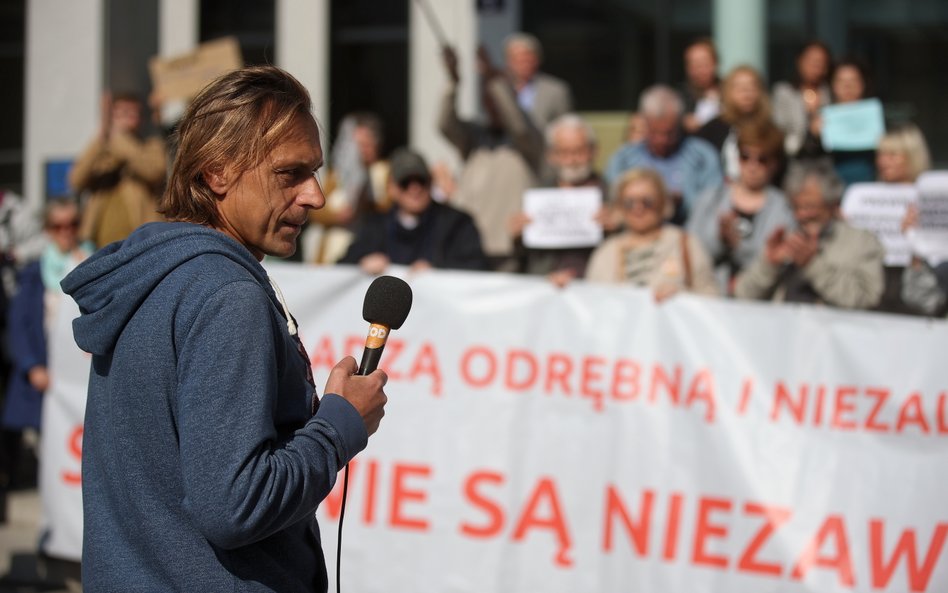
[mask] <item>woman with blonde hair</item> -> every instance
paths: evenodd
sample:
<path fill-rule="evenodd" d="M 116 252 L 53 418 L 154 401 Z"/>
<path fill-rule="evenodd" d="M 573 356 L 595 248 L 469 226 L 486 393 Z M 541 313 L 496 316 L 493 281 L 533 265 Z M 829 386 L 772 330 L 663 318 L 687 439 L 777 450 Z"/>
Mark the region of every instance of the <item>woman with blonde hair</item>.
<path fill-rule="evenodd" d="M 757 70 L 747 65 L 741 65 L 732 69 L 725 78 L 722 84 L 722 98 L 720 114 L 699 129 L 696 135 L 710 142 L 720 152 L 722 165 L 726 180 L 736 179 L 739 174 L 739 162 L 737 144 L 737 134 L 740 129 L 748 125 L 760 126 L 771 121 L 771 108 L 763 78 Z"/>
<path fill-rule="evenodd" d="M 914 124 L 904 123 L 890 129 L 880 140 L 876 156 L 876 164 L 879 181 L 890 183 L 914 183 L 920 174 L 931 168 L 931 160 L 929 150 L 923 134 Z"/>
<path fill-rule="evenodd" d="M 625 173 L 615 185 L 613 205 L 621 210 L 624 226 L 623 231 L 607 239 L 593 252 L 586 273 L 586 279 L 595 282 L 626 283 L 653 289 L 657 301 L 662 301 L 680 291 L 718 295 L 710 259 L 699 242 L 680 228 L 666 223 L 672 204 L 660 175 L 652 169 L 636 168 Z"/>
<path fill-rule="evenodd" d="M 944 313 L 946 299 L 945 290 L 948 285 L 948 265 L 940 264 L 933 269 L 921 256 L 915 254 L 907 267 L 886 267 L 887 290 L 883 298 L 882 310 L 930 315 Z M 931 168 L 931 158 L 924 136 L 917 126 L 907 122 L 892 127 L 880 140 L 876 154 L 877 178 L 881 183 L 914 184 L 920 175 Z M 911 204 L 907 207 L 902 224 L 903 234 L 910 235 L 919 224 L 919 214 L 917 205 Z"/>

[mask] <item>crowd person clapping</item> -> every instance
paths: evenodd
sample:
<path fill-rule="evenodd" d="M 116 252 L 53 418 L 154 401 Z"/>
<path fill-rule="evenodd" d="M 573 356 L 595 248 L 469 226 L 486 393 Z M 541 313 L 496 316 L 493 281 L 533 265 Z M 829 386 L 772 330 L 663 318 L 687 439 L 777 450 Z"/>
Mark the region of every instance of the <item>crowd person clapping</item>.
<path fill-rule="evenodd" d="M 759 256 L 768 237 L 779 227 L 791 227 L 794 219 L 784 193 L 772 184 L 775 174 L 780 167 L 783 154 L 783 135 L 775 125 L 767 121 L 754 125 L 743 126 L 737 135 L 737 147 L 739 154 L 739 174 L 734 181 L 709 190 L 699 197 L 687 225 L 688 230 L 700 240 L 714 261 L 718 280 L 724 294 L 732 294 L 732 283 L 739 272 Z"/>
<path fill-rule="evenodd" d="M 736 278 L 735 294 L 738 298 L 827 304 L 844 308 L 871 309 L 879 303 L 884 289 L 883 260 L 885 251 L 876 237 L 867 231 L 853 228 L 838 218 L 838 208 L 843 192 L 843 183 L 830 167 L 818 164 L 791 168 L 786 183 L 796 222 L 795 228 L 778 228 L 768 236 L 762 254 Z"/>

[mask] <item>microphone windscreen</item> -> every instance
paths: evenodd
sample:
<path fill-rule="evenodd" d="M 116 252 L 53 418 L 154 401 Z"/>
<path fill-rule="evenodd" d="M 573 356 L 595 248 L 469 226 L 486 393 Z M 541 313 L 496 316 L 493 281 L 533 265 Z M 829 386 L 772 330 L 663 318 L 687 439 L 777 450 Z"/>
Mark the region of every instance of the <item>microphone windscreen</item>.
<path fill-rule="evenodd" d="M 412 292 L 410 286 L 401 279 L 390 276 L 380 276 L 373 281 L 366 292 L 363 308 L 363 317 L 366 322 L 380 324 L 393 329 L 399 329 L 406 319 L 410 311 L 412 303 Z"/>

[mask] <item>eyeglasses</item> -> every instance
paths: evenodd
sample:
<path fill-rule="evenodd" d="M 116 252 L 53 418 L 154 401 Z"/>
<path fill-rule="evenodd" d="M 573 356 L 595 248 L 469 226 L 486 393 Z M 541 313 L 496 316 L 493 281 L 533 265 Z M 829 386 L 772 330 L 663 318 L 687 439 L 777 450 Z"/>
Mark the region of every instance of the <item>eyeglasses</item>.
<path fill-rule="evenodd" d="M 67 230 L 74 230 L 78 229 L 79 225 L 79 221 L 70 221 L 72 222 L 60 223 L 51 223 L 46 225 L 46 229 L 52 232 L 59 232 Z"/>
<path fill-rule="evenodd" d="M 623 198 L 618 201 L 618 205 L 624 210 L 629 211 L 633 210 L 638 206 L 646 210 L 652 210 L 656 208 L 658 203 L 658 199 L 649 195 L 648 197 L 638 198 Z"/>
<path fill-rule="evenodd" d="M 772 161 L 772 157 L 769 155 L 760 154 L 754 155 L 744 152 L 740 152 L 739 157 L 742 162 L 751 161 L 755 162 L 761 165 L 769 165 Z"/>
<path fill-rule="evenodd" d="M 425 177 L 416 175 L 412 175 L 405 178 L 397 182 L 398 186 L 403 190 L 407 190 L 414 182 L 425 187 L 429 184 L 429 179 Z"/>

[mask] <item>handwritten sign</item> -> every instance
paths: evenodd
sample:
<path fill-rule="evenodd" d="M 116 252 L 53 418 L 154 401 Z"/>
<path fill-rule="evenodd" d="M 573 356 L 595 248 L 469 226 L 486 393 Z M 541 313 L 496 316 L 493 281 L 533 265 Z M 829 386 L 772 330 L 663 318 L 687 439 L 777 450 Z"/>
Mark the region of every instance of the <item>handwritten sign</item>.
<path fill-rule="evenodd" d="M 843 151 L 875 150 L 885 130 L 882 103 L 877 99 L 867 99 L 860 101 L 826 106 L 821 109 L 821 115 L 823 120 L 822 139 L 823 146 L 828 150 Z"/>
<path fill-rule="evenodd" d="M 910 263 L 912 255 L 912 247 L 901 229 L 908 205 L 918 202 L 918 188 L 912 184 L 868 183 L 858 183 L 850 186 L 844 195 L 841 208 L 842 214 L 848 223 L 857 228 L 865 229 L 875 234 L 886 249 L 885 264 L 889 266 L 904 266 Z"/>
<path fill-rule="evenodd" d="M 523 199 L 524 211 L 532 221 L 525 227 L 523 234 L 524 245 L 531 248 L 570 248 L 595 246 L 601 242 L 603 237 L 602 226 L 594 219 L 602 206 L 602 191 L 596 187 L 533 189 L 526 191 Z"/>
<path fill-rule="evenodd" d="M 150 59 L 149 68 L 153 87 L 163 101 L 178 99 L 187 101 L 194 97 L 203 87 L 222 74 L 241 67 L 243 63 L 239 43 L 235 37 L 226 37 L 203 43 L 193 52 L 166 58 L 156 56 Z"/>
<path fill-rule="evenodd" d="M 948 171 L 933 171 L 921 175 L 916 182 L 919 194 L 918 206 L 919 212 L 918 226 L 907 233 L 909 241 L 914 253 L 924 258 L 933 266 L 948 259 Z"/>

